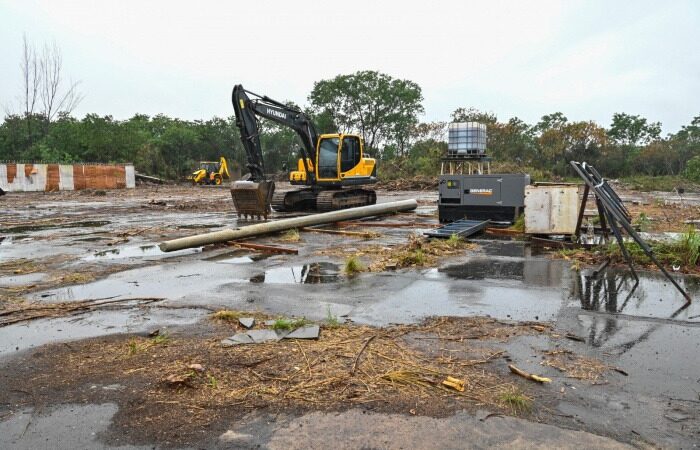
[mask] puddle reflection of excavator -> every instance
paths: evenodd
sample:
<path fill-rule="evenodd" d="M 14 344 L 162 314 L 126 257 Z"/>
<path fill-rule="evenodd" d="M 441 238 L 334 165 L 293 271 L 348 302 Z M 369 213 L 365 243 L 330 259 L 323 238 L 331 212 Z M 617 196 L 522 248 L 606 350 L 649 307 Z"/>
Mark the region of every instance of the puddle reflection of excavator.
<path fill-rule="evenodd" d="M 198 185 L 221 185 L 224 179 L 230 178 L 230 175 L 226 159 L 222 156 L 219 162 L 211 161 L 204 161 L 200 162 L 200 166 L 188 179 L 192 181 L 193 184 Z"/>
<path fill-rule="evenodd" d="M 329 211 L 373 204 L 377 201 L 375 190 L 358 187 L 376 182 L 376 170 L 375 159 L 366 157 L 362 137 L 351 134 L 318 134 L 310 118 L 298 109 L 245 90 L 240 84 L 233 88 L 232 99 L 236 121 L 246 153 L 250 175 L 248 180 L 235 182 L 230 190 L 238 214 L 267 218 L 272 209 L 279 211 Z M 302 144 L 296 170 L 290 171 L 289 184 L 302 187 L 284 192 L 274 192 L 275 184 L 265 177 L 258 116 L 292 129 L 299 137 Z M 251 100 L 248 94 L 256 98 Z"/>

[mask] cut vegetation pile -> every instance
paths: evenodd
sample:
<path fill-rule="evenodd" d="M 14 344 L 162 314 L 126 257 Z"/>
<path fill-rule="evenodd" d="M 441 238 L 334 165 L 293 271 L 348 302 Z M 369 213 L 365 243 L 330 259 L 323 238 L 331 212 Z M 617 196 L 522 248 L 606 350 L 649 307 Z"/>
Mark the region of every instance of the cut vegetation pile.
<path fill-rule="evenodd" d="M 409 177 L 404 177 L 393 180 L 381 181 L 375 185 L 377 187 L 389 191 L 413 191 L 436 190 L 438 185 L 438 179 L 434 176 L 419 176 Z"/>
<path fill-rule="evenodd" d="M 389 270 L 413 267 L 432 267 L 438 264 L 440 257 L 462 254 L 466 250 L 472 250 L 477 248 L 476 244 L 470 243 L 455 235 L 448 239 L 427 239 L 415 234 L 410 234 L 406 243 L 391 247 L 376 245 L 364 246 L 348 255 L 346 248 L 337 248 L 319 251 L 319 255 L 346 256 L 345 272 L 350 275 L 363 271 L 379 272 Z"/>

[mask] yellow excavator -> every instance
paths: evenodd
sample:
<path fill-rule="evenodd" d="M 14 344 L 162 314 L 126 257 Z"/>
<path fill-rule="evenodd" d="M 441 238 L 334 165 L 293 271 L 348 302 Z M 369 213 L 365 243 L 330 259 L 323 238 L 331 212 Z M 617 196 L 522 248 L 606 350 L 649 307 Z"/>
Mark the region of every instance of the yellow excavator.
<path fill-rule="evenodd" d="M 272 209 L 276 211 L 327 211 L 376 204 L 376 194 L 375 190 L 359 187 L 377 182 L 375 159 L 365 156 L 363 138 L 354 134 L 318 134 L 311 120 L 299 109 L 246 90 L 240 84 L 233 88 L 232 99 L 236 121 L 246 153 L 250 175 L 247 180 L 233 182 L 231 190 L 234 205 L 239 216 L 268 217 Z M 296 132 L 301 141 L 296 170 L 289 172 L 289 183 L 300 188 L 276 193 L 274 182 L 267 179 L 265 175 L 258 116 L 290 128 Z"/>
<path fill-rule="evenodd" d="M 205 161 L 200 162 L 199 169 L 192 173 L 192 175 L 187 179 L 191 180 L 194 185 L 221 185 L 224 179 L 229 179 L 230 177 L 228 166 L 226 159 L 222 156 L 219 162 Z"/>

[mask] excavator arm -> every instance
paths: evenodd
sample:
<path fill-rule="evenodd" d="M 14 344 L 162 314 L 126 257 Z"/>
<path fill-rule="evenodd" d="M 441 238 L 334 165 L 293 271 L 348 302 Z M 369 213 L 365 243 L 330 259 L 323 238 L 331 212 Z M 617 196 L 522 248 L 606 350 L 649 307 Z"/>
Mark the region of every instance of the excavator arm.
<path fill-rule="evenodd" d="M 246 90 L 240 85 L 236 85 L 233 90 L 232 99 L 237 125 L 240 131 L 241 139 L 246 152 L 248 162 L 247 166 L 251 175 L 251 180 L 255 182 L 266 181 L 264 170 L 264 161 L 259 137 L 260 129 L 258 117 L 264 118 L 289 128 L 296 132 L 304 146 L 299 149 L 304 161 L 313 159 L 318 138 L 318 134 L 311 120 L 299 109 L 289 106 L 265 96 L 261 96 Z M 306 169 L 307 173 L 307 179 L 313 180 L 314 174 Z M 249 94 L 255 98 L 250 100 Z"/>
<path fill-rule="evenodd" d="M 267 218 L 271 211 L 271 202 L 275 187 L 274 182 L 267 180 L 265 173 L 264 161 L 260 138 L 260 131 L 259 116 L 290 128 L 295 131 L 300 138 L 302 145 L 300 152 L 304 161 L 313 160 L 318 134 L 310 119 L 300 110 L 269 98 L 246 90 L 240 85 L 235 85 L 232 94 L 232 101 L 237 125 L 246 154 L 248 167 L 250 174 L 249 180 L 235 182 L 232 187 L 231 192 L 234 204 L 238 215 Z M 315 174 L 304 165 L 304 169 L 308 180 L 315 181 Z"/>

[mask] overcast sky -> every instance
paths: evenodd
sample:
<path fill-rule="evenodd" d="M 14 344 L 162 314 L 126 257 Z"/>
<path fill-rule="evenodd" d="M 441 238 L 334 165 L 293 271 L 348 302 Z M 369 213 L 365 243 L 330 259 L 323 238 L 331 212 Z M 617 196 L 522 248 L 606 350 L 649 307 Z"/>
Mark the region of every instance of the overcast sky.
<path fill-rule="evenodd" d="M 234 83 L 242 83 L 248 90 L 304 105 L 315 81 L 368 68 L 417 82 L 422 87 L 426 113 L 422 120 L 447 120 L 454 108 L 471 106 L 496 113 L 501 121 L 516 116 L 533 124 L 544 114 L 560 110 L 571 120 L 594 120 L 607 127 L 614 112 L 636 113 L 663 124 L 664 132 L 674 132 L 700 113 L 700 1 L 453 1 L 405 0 L 393 2 L 369 1 L 181 1 L 0 1 L 0 105 L 13 105 L 20 90 L 20 59 L 23 32 L 36 44 L 55 41 L 63 51 L 66 74 L 80 81 L 85 98 L 74 114 L 110 114 L 122 120 L 138 113 L 196 119 L 233 115 L 229 96 Z"/>

